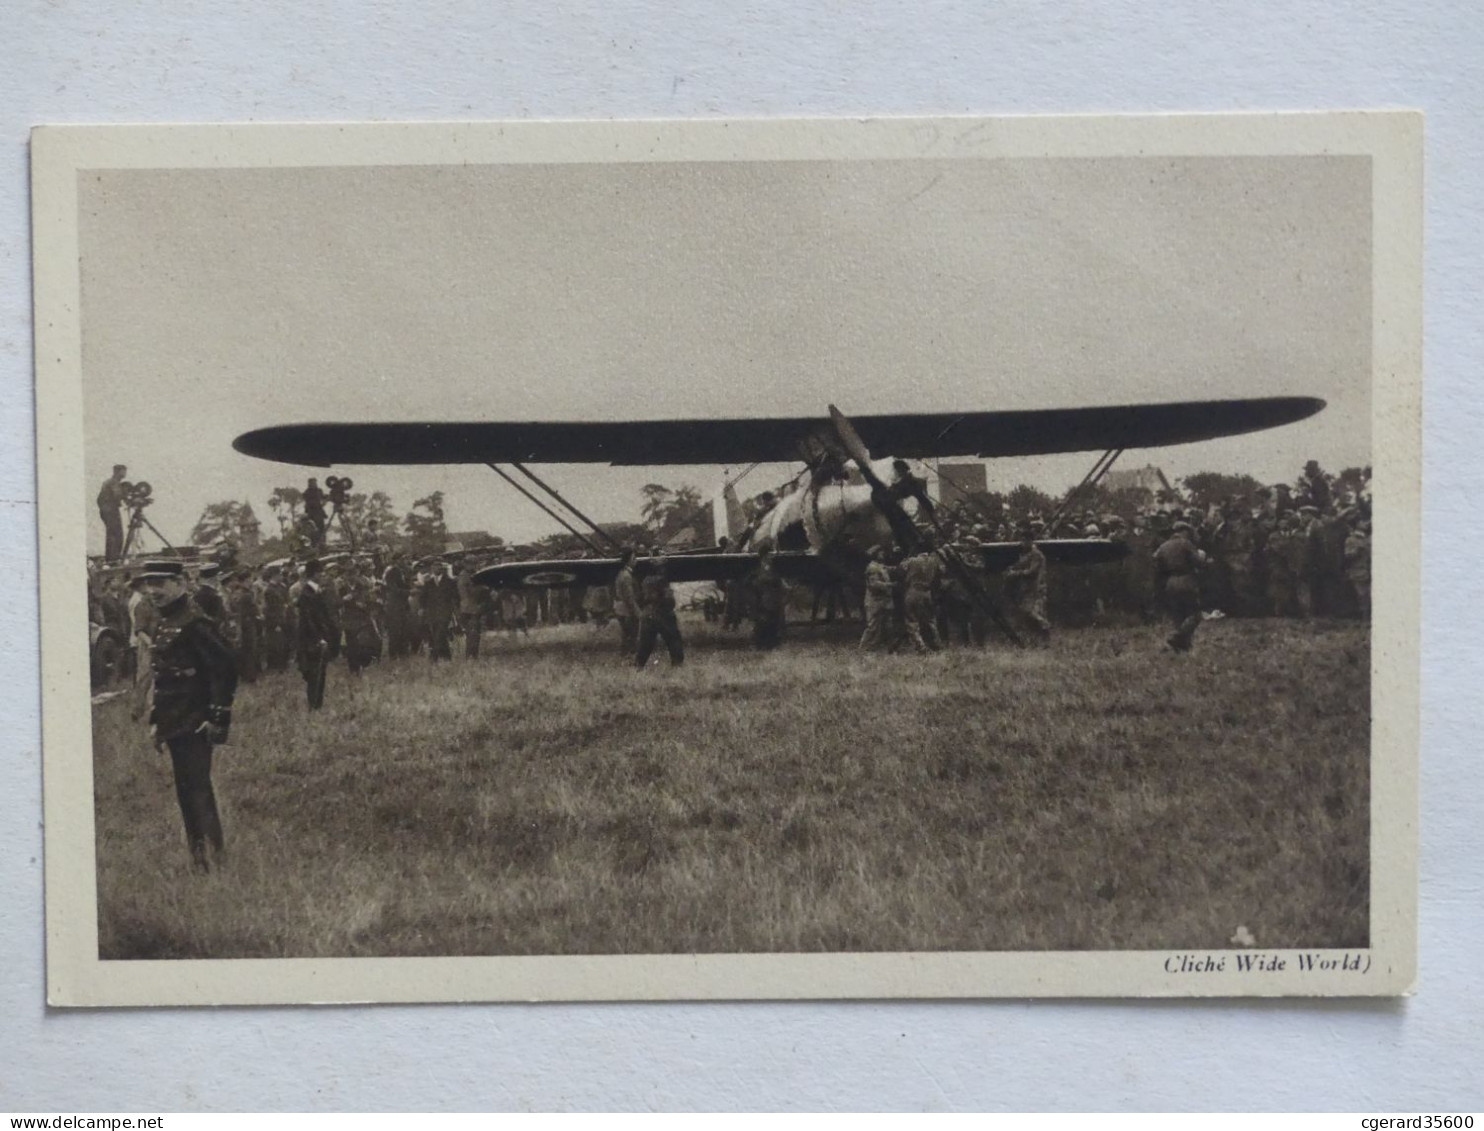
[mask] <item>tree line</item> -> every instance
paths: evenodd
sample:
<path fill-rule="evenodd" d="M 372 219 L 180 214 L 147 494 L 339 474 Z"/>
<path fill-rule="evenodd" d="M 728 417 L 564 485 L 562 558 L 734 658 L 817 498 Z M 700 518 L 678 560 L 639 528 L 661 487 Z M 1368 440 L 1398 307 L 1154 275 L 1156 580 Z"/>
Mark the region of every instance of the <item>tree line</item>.
<path fill-rule="evenodd" d="M 278 529 L 266 532 L 250 501 L 226 500 L 207 504 L 189 535 L 190 544 L 201 549 L 229 544 L 244 561 L 259 562 L 312 552 L 316 533 L 305 508 L 303 488 L 279 485 L 265 500 Z M 400 515 L 391 496 L 383 490 L 348 494 L 339 509 L 330 508 L 327 540 L 360 546 L 377 542 L 421 558 L 444 552 L 451 540 L 445 512 L 445 492 L 438 490 L 414 501 L 410 509 Z M 684 485 L 674 488 L 652 483 L 642 487 L 638 521 L 604 524 L 605 540 L 589 534 L 581 538 L 565 532 L 547 536 L 522 549 L 545 556 L 568 556 L 597 545 L 609 553 L 615 544 L 667 544 L 673 539 L 708 540 L 711 535 L 708 509 L 696 487 Z M 507 549 L 503 539 L 492 534 L 477 548 L 500 552 Z"/>
<path fill-rule="evenodd" d="M 1296 500 L 1315 501 L 1322 508 L 1331 496 L 1358 495 L 1370 477 L 1370 468 L 1351 467 L 1332 475 L 1311 459 L 1293 484 L 1265 485 L 1250 475 L 1200 471 L 1182 479 L 1169 491 L 1152 492 L 1135 487 L 1116 491 L 1100 485 L 1075 498 L 1076 508 L 1128 516 L 1150 506 L 1181 504 L 1205 509 L 1266 492 L 1276 494 L 1275 505 L 1280 511 Z M 566 557 L 594 549 L 610 554 L 616 545 L 692 546 L 711 543 L 719 532 L 712 529 L 709 507 L 695 486 L 649 483 L 641 488 L 637 522 L 603 523 L 604 537 L 557 532 L 524 547 L 506 547 L 503 539 L 493 535 L 478 548 L 534 556 Z M 228 543 L 251 562 L 309 552 L 314 543 L 300 488 L 280 485 L 266 499 L 278 530 L 266 536 L 250 502 L 229 500 L 207 504 L 190 534 L 190 544 L 202 548 Z M 399 514 L 392 498 L 384 490 L 349 494 L 333 518 L 329 538 L 362 545 L 376 540 L 421 558 L 444 552 L 450 540 L 441 489 L 414 501 L 410 509 Z M 1023 517 L 1052 515 L 1065 499 L 1023 484 L 1006 491 L 978 495 L 974 509 Z"/>

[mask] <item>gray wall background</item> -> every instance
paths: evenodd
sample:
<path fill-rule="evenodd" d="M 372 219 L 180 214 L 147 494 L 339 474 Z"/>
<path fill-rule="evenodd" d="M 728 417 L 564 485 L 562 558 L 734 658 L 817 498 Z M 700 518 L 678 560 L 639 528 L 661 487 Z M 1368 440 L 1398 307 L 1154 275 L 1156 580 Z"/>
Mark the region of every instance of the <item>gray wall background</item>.
<path fill-rule="evenodd" d="M 459 2 L 243 4 L 230 11 L 170 3 L 67 5 L 21 0 L 6 6 L 6 64 L 0 67 L 0 457 L 0 689 L 0 1017 L 0 1109 L 45 1111 L 226 1109 L 714 1108 L 851 1109 L 1223 1108 L 1459 1111 L 1483 1107 L 1480 938 L 1484 936 L 1477 689 L 1479 579 L 1474 501 L 1479 475 L 1481 324 L 1478 313 L 1484 144 L 1484 13 L 1471 3 L 1291 5 L 1272 0 L 1002 4 L 893 0 L 861 7 L 818 0 L 768 0 L 677 9 L 640 0 L 564 5 Z M 1421 975 L 1418 996 L 1405 1002 L 909 1003 L 503 1006 L 52 1012 L 44 1008 L 27 129 L 38 122 L 747 116 L 1348 108 L 1372 105 L 1427 110 L 1428 246 Z"/>

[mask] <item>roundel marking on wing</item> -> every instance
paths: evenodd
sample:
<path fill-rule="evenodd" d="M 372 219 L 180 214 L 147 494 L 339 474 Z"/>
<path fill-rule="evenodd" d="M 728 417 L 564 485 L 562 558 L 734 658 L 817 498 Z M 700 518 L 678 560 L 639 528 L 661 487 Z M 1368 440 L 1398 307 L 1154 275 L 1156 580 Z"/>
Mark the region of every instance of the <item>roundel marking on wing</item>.
<path fill-rule="evenodd" d="M 570 584 L 577 580 L 576 574 L 562 571 L 540 571 L 525 575 L 521 579 L 521 584 L 531 586 L 546 587 Z"/>

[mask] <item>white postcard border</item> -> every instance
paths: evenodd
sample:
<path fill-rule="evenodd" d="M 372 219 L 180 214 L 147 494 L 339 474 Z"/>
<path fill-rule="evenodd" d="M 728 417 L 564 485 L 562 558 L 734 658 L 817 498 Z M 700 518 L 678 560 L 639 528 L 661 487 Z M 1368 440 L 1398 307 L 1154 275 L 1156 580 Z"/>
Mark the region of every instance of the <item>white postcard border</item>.
<path fill-rule="evenodd" d="M 1416 973 L 1417 755 L 1419 741 L 1422 268 L 1421 115 L 1407 112 L 996 118 L 41 127 L 32 142 L 46 866 L 48 1001 L 55 1006 L 483 1001 L 1165 996 L 1393 995 L 1410 991 Z M 99 961 L 86 640 L 76 629 L 86 598 L 85 512 L 76 503 L 83 474 L 77 179 L 87 169 L 595 161 L 888 159 L 1122 155 L 1265 155 L 1313 153 L 1366 155 L 1373 167 L 1373 426 L 1375 507 L 1387 518 L 1374 529 L 1372 670 L 1371 945 L 1362 951 L 1075 952 Z"/>

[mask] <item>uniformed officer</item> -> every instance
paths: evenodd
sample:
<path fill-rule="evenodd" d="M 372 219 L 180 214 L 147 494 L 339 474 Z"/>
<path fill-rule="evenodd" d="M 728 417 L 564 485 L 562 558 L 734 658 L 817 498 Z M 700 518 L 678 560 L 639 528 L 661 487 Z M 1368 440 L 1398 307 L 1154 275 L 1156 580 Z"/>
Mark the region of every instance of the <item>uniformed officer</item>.
<path fill-rule="evenodd" d="M 279 567 L 267 567 L 263 572 L 259 600 L 263 621 L 263 653 L 267 670 L 276 672 L 286 670 L 293 647 L 291 636 L 291 611 L 287 586 L 283 582 Z"/>
<path fill-rule="evenodd" d="M 638 583 L 634 567 L 635 552 L 630 546 L 622 551 L 620 568 L 613 585 L 613 614 L 618 623 L 620 632 L 620 652 L 625 658 L 636 653 L 640 612 L 638 596 Z"/>
<path fill-rule="evenodd" d="M 252 588 L 250 571 L 241 570 L 234 573 L 228 581 L 230 600 L 228 604 L 232 624 L 240 678 L 247 683 L 255 683 L 262 668 L 262 613 Z"/>
<path fill-rule="evenodd" d="M 940 586 L 937 603 L 938 615 L 937 627 L 942 644 L 946 647 L 952 644 L 956 634 L 965 644 L 984 645 L 986 637 L 986 618 L 973 591 L 970 578 L 982 574 L 983 563 L 978 536 L 971 533 L 962 535 L 947 551 L 954 554 L 964 569 L 957 571 L 945 570 Z"/>
<path fill-rule="evenodd" d="M 869 551 L 870 560 L 865 571 L 865 586 L 864 607 L 866 626 L 859 643 L 859 649 L 866 651 L 890 646 L 895 635 L 893 622 L 895 581 L 886 559 L 885 549 L 878 544 Z"/>
<path fill-rule="evenodd" d="M 176 561 L 148 561 L 137 578 L 160 617 L 151 648 L 153 707 L 149 718 L 157 748 L 164 746 L 170 753 L 175 786 L 193 867 L 202 872 L 210 870 L 212 853 L 219 863 L 224 849 L 223 833 L 211 781 L 212 745 L 227 743 L 237 679 L 236 659 L 215 626 L 190 600 L 183 563 Z"/>
<path fill-rule="evenodd" d="M 922 535 L 923 547 L 918 553 L 906 559 L 902 566 L 904 593 L 904 633 L 906 639 L 918 653 L 941 650 L 941 644 L 937 632 L 937 617 L 936 604 L 944 565 L 936 550 L 934 535 L 929 531 Z"/>
<path fill-rule="evenodd" d="M 340 630 L 332 616 L 323 587 L 323 565 L 318 559 L 310 559 L 305 565 L 296 602 L 297 620 L 297 666 L 305 681 L 308 706 L 312 711 L 323 707 L 328 663 L 338 655 Z"/>
<path fill-rule="evenodd" d="M 228 619 L 226 604 L 219 589 L 220 566 L 215 562 L 207 562 L 199 567 L 196 587 L 192 596 L 197 606 L 212 622 L 219 632 L 224 632 Z"/>
<path fill-rule="evenodd" d="M 1006 573 L 1007 588 L 1022 618 L 1032 624 L 1043 643 L 1050 640 L 1051 628 L 1047 612 L 1047 567 L 1044 555 L 1036 545 L 1034 528 L 1027 525 L 1020 528 L 1021 555 Z"/>
<path fill-rule="evenodd" d="M 785 587 L 776 570 L 772 549 L 765 547 L 759 551 L 757 564 L 750 578 L 754 606 L 753 639 L 755 646 L 761 649 L 773 649 L 781 643 L 785 621 Z"/>
<path fill-rule="evenodd" d="M 1161 586 L 1166 609 L 1176 630 L 1166 639 L 1168 644 L 1175 652 L 1187 652 L 1192 648 L 1194 636 L 1201 622 L 1199 573 L 1205 564 L 1205 555 L 1194 545 L 1192 527 L 1184 521 L 1174 524 L 1171 535 L 1155 552 L 1155 567 Z"/>
<path fill-rule="evenodd" d="M 657 637 L 664 639 L 673 666 L 679 666 L 684 660 L 683 643 L 677 621 L 675 596 L 668 580 L 663 558 L 638 563 L 640 619 L 636 667 L 642 670 L 646 667 Z"/>

